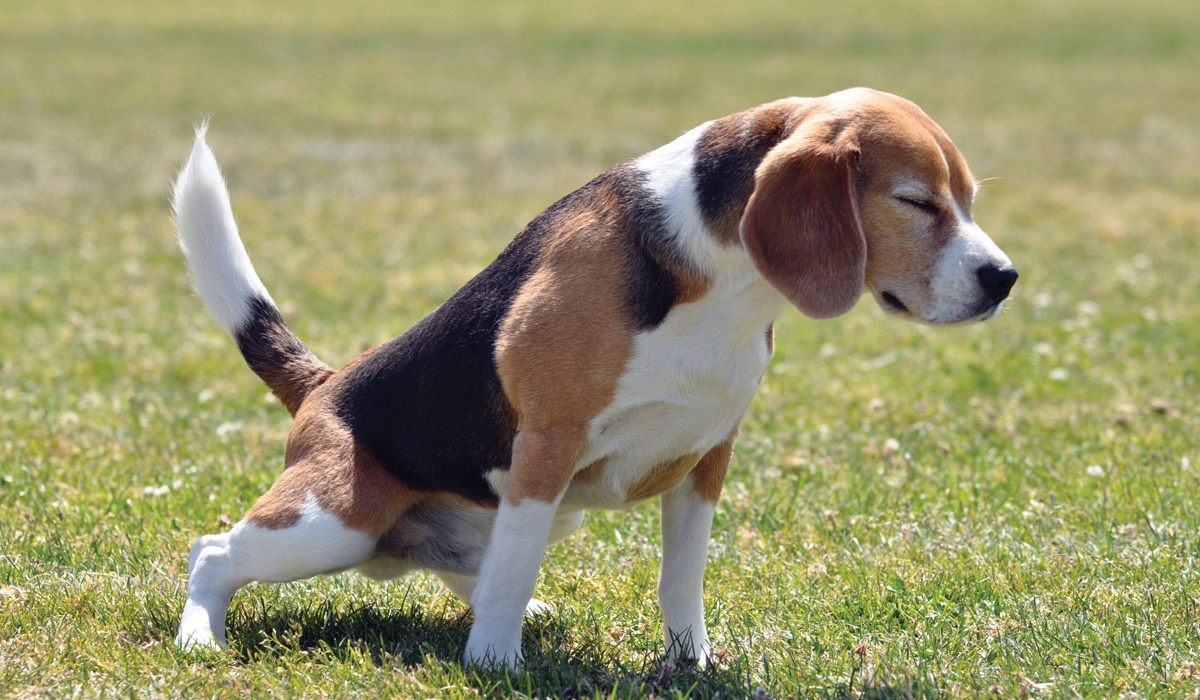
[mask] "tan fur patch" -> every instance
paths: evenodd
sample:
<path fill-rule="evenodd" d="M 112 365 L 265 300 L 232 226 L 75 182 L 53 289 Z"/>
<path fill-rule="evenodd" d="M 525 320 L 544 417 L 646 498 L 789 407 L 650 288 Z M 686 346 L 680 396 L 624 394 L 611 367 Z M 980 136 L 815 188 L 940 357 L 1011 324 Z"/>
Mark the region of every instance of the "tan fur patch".
<path fill-rule="evenodd" d="M 626 502 L 634 502 L 657 496 L 677 486 L 689 472 L 696 466 L 701 456 L 695 453 L 690 453 L 674 460 L 657 465 L 648 472 L 626 492 Z"/>
<path fill-rule="evenodd" d="M 572 430 L 570 426 L 561 425 L 547 430 L 524 430 L 519 432 L 513 446 L 513 459 L 505 499 L 515 506 L 527 497 L 547 503 L 554 502 L 570 482 L 576 460 L 586 441 L 586 430 Z"/>
<path fill-rule="evenodd" d="M 502 326 L 496 345 L 496 364 L 504 390 L 518 414 L 518 437 L 513 450 L 513 465 L 506 498 L 514 504 L 528 497 L 552 503 L 571 480 L 577 457 L 585 446 L 588 424 L 613 398 L 618 380 L 630 357 L 634 330 L 624 310 L 623 279 L 627 232 L 614 228 L 609 212 L 616 206 L 615 192 L 600 190 L 586 206 L 564 218 L 548 238 L 534 272 L 522 288 Z"/>
<path fill-rule="evenodd" d="M 306 498 L 307 484 L 311 477 L 308 469 L 285 469 L 266 493 L 259 497 L 245 516 L 246 520 L 260 527 L 274 530 L 285 529 L 293 526 L 299 521 L 301 510 Z"/>
<path fill-rule="evenodd" d="M 725 441 L 713 448 L 703 456 L 690 475 L 694 488 L 703 500 L 715 503 L 719 498 L 727 472 L 737 432 L 736 428 L 734 432 Z"/>
<path fill-rule="evenodd" d="M 572 483 L 587 484 L 592 484 L 598 482 L 602 477 L 607 466 L 607 457 L 597 461 L 578 471 L 572 479 Z"/>
<path fill-rule="evenodd" d="M 344 525 L 377 537 L 389 529 L 401 513 L 420 498 L 420 494 L 406 487 L 385 471 L 380 464 L 354 441 L 349 431 L 333 413 L 324 399 L 333 380 L 318 389 L 301 407 L 289 437 L 285 454 L 285 468 L 267 493 L 260 497 L 247 514 L 246 519 L 269 530 L 292 527 L 298 521 L 304 501 L 310 493 L 321 509 L 338 517 Z"/>
<path fill-rule="evenodd" d="M 698 300 L 706 294 L 710 286 L 710 281 L 698 272 L 687 270 L 674 270 L 674 277 L 677 292 L 676 303 L 680 304 L 693 302 Z"/>

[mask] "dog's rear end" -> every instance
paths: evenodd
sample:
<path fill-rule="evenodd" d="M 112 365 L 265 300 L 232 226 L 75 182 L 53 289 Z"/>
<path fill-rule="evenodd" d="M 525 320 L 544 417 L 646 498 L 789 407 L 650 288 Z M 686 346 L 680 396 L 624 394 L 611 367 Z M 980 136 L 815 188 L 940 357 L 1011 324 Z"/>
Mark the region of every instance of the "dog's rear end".
<path fill-rule="evenodd" d="M 447 353 L 424 337 L 411 373 L 392 373 L 406 349 L 402 338 L 371 350 L 337 372 L 315 357 L 286 324 L 253 267 L 238 233 L 226 186 L 202 127 L 173 191 L 176 226 L 194 284 L 209 311 L 236 342 L 245 360 L 295 417 L 287 442 L 282 475 L 229 532 L 198 537 L 191 550 L 187 597 L 176 640 L 184 649 L 225 647 L 225 618 L 233 592 L 250 581 L 283 582 L 354 568 L 375 579 L 396 578 L 417 567 L 432 570 L 465 602 L 471 597 L 496 512 L 495 500 L 481 476 L 475 486 L 463 483 L 462 475 L 438 473 L 438 464 L 428 468 L 426 478 L 397 479 L 352 433 L 351 425 L 376 424 L 390 437 L 402 432 L 403 418 L 385 406 L 415 384 L 427 383 L 442 394 L 457 381 L 480 394 L 480 401 L 466 401 L 450 430 L 458 431 L 459 452 L 485 467 L 489 462 L 479 459 L 480 436 L 470 434 L 468 415 L 487 423 L 472 411 L 496 403 L 472 374 L 463 374 L 461 346 Z M 494 325 L 468 300 L 453 317 L 478 325 Z M 581 520 L 575 511 L 559 519 L 551 539 L 561 539 L 578 527 Z M 458 347 L 470 332 L 465 324 L 445 327 L 444 343 Z M 503 415 L 498 435 L 507 461 L 515 426 Z M 436 445 L 440 456 L 447 455 L 446 441 L 418 427 L 410 432 Z M 385 415 L 381 421 L 370 411 L 359 421 L 349 396 Z M 428 400 L 409 408 L 419 414 L 439 404 Z M 448 398 L 451 406 L 464 403 L 460 394 Z M 445 480 L 458 480 L 457 489 L 445 489 Z M 490 351 L 475 364 L 491 365 Z M 526 607 L 539 611 L 543 604 L 533 599 Z M 430 369 L 440 357 L 441 372 Z"/>
<path fill-rule="evenodd" d="M 204 126 L 198 131 L 192 153 L 175 184 L 173 201 L 179 242 L 187 259 L 193 282 L 207 309 L 237 343 L 245 360 L 295 416 L 312 393 L 332 375 L 332 369 L 317 359 L 289 329 L 258 276 L 239 237 L 226 186 L 217 163 L 205 140 Z M 322 550 L 312 549 L 306 558 L 293 529 L 266 528 L 242 521 L 228 533 L 201 536 L 193 546 L 189 564 L 189 591 L 176 642 L 187 648 L 224 646 L 225 616 L 233 591 L 252 580 L 283 581 L 343 567 L 337 557 L 348 551 L 355 553 L 345 567 L 367 555 L 374 544 L 322 513 L 315 503 L 304 503 L 302 513 L 308 524 L 305 535 L 320 543 Z M 312 554 L 330 560 L 312 564 Z"/>

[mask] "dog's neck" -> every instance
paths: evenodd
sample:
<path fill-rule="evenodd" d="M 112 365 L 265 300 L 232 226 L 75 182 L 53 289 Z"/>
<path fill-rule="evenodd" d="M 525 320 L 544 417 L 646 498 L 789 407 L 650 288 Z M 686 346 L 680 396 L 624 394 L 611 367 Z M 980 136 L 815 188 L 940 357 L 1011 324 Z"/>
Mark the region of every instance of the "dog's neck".
<path fill-rule="evenodd" d="M 697 160 L 705 158 L 702 144 L 706 135 L 718 122 L 708 122 L 695 128 L 669 143 L 635 160 L 632 164 L 643 174 L 645 186 L 659 199 L 667 235 L 673 237 L 676 249 L 685 257 L 688 264 L 705 278 L 708 286 L 706 296 L 722 299 L 724 303 L 740 310 L 728 320 L 756 334 L 788 306 L 786 300 L 771 288 L 756 269 L 736 233 L 736 222 L 733 235 L 719 230 L 724 222 L 720 216 L 707 215 L 698 198 Z M 753 166 L 747 169 L 749 179 L 744 187 L 730 185 L 731 192 L 736 190 L 739 196 L 725 205 L 737 210 L 739 218 L 753 189 Z"/>

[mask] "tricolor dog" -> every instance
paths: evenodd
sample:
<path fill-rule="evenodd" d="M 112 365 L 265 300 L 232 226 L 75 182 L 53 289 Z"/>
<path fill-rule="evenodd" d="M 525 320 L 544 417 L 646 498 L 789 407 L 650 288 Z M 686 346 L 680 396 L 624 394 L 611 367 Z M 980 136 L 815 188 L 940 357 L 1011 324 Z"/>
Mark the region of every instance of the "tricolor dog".
<path fill-rule="evenodd" d="M 252 581 L 282 582 L 354 568 L 373 578 L 394 578 L 418 567 L 433 571 L 474 610 L 465 655 L 468 663 L 510 666 L 520 663 L 522 615 L 543 606 L 531 597 L 545 550 L 577 530 L 587 509 L 623 509 L 658 496 L 662 509 L 662 561 L 658 593 L 669 656 L 705 659 L 710 652 L 701 593 L 710 528 L 738 427 L 773 353 L 773 322 L 789 305 L 815 320 L 844 314 L 867 289 L 886 312 L 914 321 L 950 325 L 995 317 L 1018 276 L 1008 258 L 970 217 L 976 184 L 961 154 L 939 126 L 910 101 L 877 91 L 853 89 L 818 98 L 788 98 L 703 124 L 656 150 L 612 168 L 538 215 L 491 264 L 410 330 L 334 370 L 315 357 L 288 328 L 251 263 L 238 234 L 224 181 L 202 130 L 173 190 L 176 225 L 196 288 L 211 313 L 234 338 L 246 361 L 294 416 L 281 475 L 229 532 L 199 537 L 191 551 L 187 597 L 176 641 L 185 647 L 224 647 L 227 608 L 236 589 Z"/>

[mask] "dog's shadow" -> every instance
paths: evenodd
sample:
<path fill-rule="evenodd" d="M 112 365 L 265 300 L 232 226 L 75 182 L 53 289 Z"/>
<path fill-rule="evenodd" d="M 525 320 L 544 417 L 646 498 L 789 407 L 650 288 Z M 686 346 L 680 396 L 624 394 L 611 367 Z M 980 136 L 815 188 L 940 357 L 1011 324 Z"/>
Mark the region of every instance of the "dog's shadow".
<path fill-rule="evenodd" d="M 231 607 L 228 623 L 230 651 L 241 663 L 258 664 L 301 651 L 351 663 L 368 655 L 376 666 L 414 669 L 429 663 L 460 664 L 473 618 L 464 608 L 453 603 L 430 609 L 406 600 L 395 606 L 364 605 L 349 610 L 318 601 L 280 606 L 248 597 Z M 504 672 L 471 670 L 464 674 L 482 696 L 507 696 L 514 686 L 535 697 L 686 695 L 690 697 L 749 697 L 753 691 L 747 670 L 736 663 L 721 663 L 701 669 L 694 664 L 667 664 L 662 657 L 649 656 L 633 665 L 621 658 L 629 651 L 616 642 L 600 641 L 606 636 L 598 629 L 574 629 L 551 613 L 526 619 L 523 626 L 524 666 L 510 678 Z"/>
<path fill-rule="evenodd" d="M 227 625 L 232 653 L 245 663 L 258 663 L 292 652 L 319 652 L 340 660 L 367 653 L 376 664 L 386 663 L 412 666 L 421 664 L 430 656 L 442 662 L 454 661 L 453 644 L 465 642 L 470 622 L 468 614 L 435 614 L 405 600 L 397 606 L 366 604 L 347 610 L 319 600 L 307 604 L 293 600 L 284 605 L 247 596 L 231 607 Z"/>
<path fill-rule="evenodd" d="M 294 599 L 287 606 L 248 596 L 232 606 L 227 625 L 233 658 L 246 665 L 264 664 L 298 652 L 353 663 L 367 655 L 378 668 L 415 669 L 430 663 L 459 666 L 473 619 L 465 609 L 453 603 L 430 609 L 406 598 L 395 606 L 363 605 L 347 610 L 319 600 L 307 605 Z M 676 696 L 692 698 L 777 698 L 769 690 L 757 688 L 752 679 L 751 661 L 739 656 L 728 656 L 702 670 L 694 664 L 669 664 L 661 655 L 645 654 L 640 662 L 628 663 L 628 641 L 609 642 L 598 628 L 576 629 L 550 614 L 526 619 L 523 626 L 524 666 L 510 678 L 505 672 L 469 670 L 464 677 L 481 697 L 508 697 L 515 686 L 531 697 L 627 697 Z M 915 696 L 911 682 L 889 683 L 855 682 L 852 676 L 850 683 L 809 689 L 800 696 L 826 699 L 861 698 L 893 699 Z M 164 636 L 173 623 L 165 616 L 151 615 Z M 915 695 L 942 696 L 936 684 Z"/>

